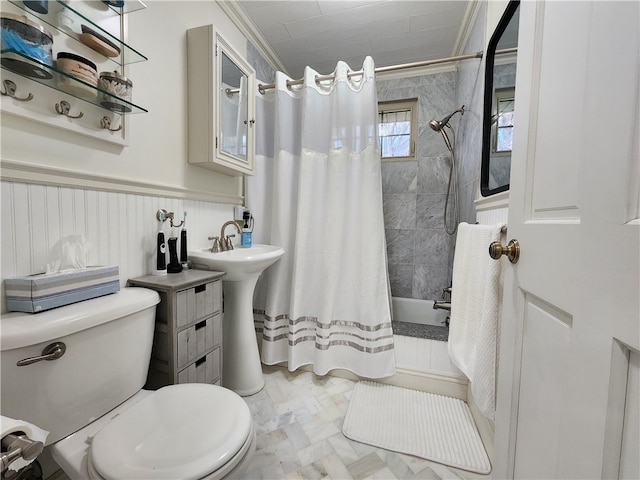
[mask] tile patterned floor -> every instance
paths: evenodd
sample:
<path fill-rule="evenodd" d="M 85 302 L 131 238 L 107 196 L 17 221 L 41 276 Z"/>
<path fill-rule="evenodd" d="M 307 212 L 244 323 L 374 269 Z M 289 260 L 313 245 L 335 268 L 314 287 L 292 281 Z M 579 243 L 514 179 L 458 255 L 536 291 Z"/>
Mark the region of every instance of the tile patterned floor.
<path fill-rule="evenodd" d="M 244 479 L 487 479 L 491 477 L 456 469 L 415 457 L 397 453 L 359 443 L 346 438 L 340 431 L 355 381 L 330 376 L 320 377 L 310 372 L 289 372 L 284 368 L 263 366 L 263 372 L 266 382 L 265 388 L 257 394 L 245 398 L 252 412 L 255 423 L 257 436 L 257 447 L 255 455 L 246 472 Z"/>

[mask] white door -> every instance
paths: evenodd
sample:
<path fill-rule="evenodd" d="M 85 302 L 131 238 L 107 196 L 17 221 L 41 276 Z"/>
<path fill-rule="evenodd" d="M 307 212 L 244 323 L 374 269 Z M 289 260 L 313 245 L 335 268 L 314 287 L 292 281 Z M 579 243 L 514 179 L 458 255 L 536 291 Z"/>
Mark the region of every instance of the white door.
<path fill-rule="evenodd" d="M 521 242 L 520 260 L 516 265 L 506 264 L 496 422 L 494 478 L 639 478 L 637 355 L 640 350 L 639 311 L 639 218 L 640 2 L 521 2 L 516 91 L 515 133 L 510 198 L 508 236 Z"/>

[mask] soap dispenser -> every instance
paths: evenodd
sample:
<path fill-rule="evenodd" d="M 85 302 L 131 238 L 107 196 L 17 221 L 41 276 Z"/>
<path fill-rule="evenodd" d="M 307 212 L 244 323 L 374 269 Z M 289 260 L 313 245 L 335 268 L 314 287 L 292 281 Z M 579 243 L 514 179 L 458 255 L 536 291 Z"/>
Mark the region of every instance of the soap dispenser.
<path fill-rule="evenodd" d="M 240 247 L 244 247 L 247 248 L 252 246 L 252 237 L 253 223 L 253 219 L 249 210 L 245 210 L 243 214 L 243 221 L 244 223 L 242 228 L 241 237 Z"/>

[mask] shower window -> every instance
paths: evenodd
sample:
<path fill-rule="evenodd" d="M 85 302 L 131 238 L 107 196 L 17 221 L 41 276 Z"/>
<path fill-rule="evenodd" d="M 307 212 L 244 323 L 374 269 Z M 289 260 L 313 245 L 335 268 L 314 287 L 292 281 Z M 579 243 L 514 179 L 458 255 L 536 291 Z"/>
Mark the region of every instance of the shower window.
<path fill-rule="evenodd" d="M 513 136 L 514 100 L 515 92 L 515 88 L 504 89 L 496 90 L 495 99 L 495 103 L 497 111 L 492 115 L 493 145 L 493 152 L 498 153 L 506 153 L 511 152 L 512 148 Z"/>
<path fill-rule="evenodd" d="M 378 121 L 378 133 L 382 160 L 386 161 L 393 160 L 411 160 L 415 159 L 415 142 L 417 127 L 417 99 L 386 102 L 379 102 L 378 106 L 379 110 Z"/>

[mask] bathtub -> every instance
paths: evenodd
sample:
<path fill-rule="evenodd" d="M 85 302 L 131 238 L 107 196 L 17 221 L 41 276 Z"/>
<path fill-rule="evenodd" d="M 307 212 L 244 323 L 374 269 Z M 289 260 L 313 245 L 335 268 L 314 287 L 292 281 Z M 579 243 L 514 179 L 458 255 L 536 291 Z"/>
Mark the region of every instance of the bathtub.
<path fill-rule="evenodd" d="M 423 338 L 418 338 L 394 334 L 396 367 L 417 372 L 430 373 L 437 373 L 456 376 L 462 376 L 462 372 L 450 361 L 447 342 Z M 427 324 L 438 326 L 444 326 L 445 319 L 449 315 L 448 311 L 433 309 L 434 301 L 408 298 L 392 297 L 393 321 Z"/>
<path fill-rule="evenodd" d="M 445 325 L 446 316 L 449 316 L 449 312 L 444 310 L 433 310 L 434 301 L 409 298 L 396 297 L 392 297 L 393 320 L 398 321 L 421 324 L 425 324 L 437 326 L 441 326 Z"/>

